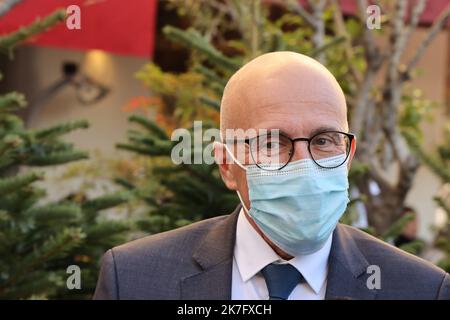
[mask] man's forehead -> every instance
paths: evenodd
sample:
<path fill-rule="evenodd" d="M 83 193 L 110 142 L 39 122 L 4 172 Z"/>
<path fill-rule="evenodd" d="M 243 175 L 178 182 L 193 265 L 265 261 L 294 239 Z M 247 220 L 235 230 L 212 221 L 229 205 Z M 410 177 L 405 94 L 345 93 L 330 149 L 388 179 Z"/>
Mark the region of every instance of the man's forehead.
<path fill-rule="evenodd" d="M 250 117 L 243 118 L 241 125 L 247 128 L 279 129 L 291 136 L 306 135 L 310 135 L 323 129 L 330 129 L 342 131 L 347 130 L 347 118 L 345 109 L 335 105 L 321 101 L 296 102 L 298 101 L 270 105 L 266 106 L 258 106 L 260 110 L 249 113 Z"/>
<path fill-rule="evenodd" d="M 313 105 L 327 105 L 334 108 L 345 108 L 345 98 L 341 89 L 330 73 L 314 68 L 304 67 L 296 65 L 284 65 L 270 71 L 260 71 L 256 70 L 245 73 L 225 94 L 229 95 L 228 102 L 232 104 L 242 112 L 248 111 L 252 113 L 269 111 L 275 107 L 278 109 L 283 109 L 282 107 L 296 104 Z"/>
<path fill-rule="evenodd" d="M 338 85 L 323 77 L 313 77 L 309 78 L 295 77 L 286 77 L 280 76 L 280 78 L 274 79 L 255 79 L 236 91 L 236 97 L 238 101 L 243 103 L 247 107 L 261 110 L 276 105 L 280 106 L 295 104 L 313 105 L 326 104 L 335 108 L 342 107 L 345 103 L 345 99 Z"/>
<path fill-rule="evenodd" d="M 233 76 L 225 91 L 222 106 L 221 125 L 225 128 L 234 128 L 238 127 L 245 128 L 267 126 L 262 122 L 273 122 L 270 127 L 279 127 L 285 131 L 289 131 L 293 133 L 300 131 L 313 131 L 317 127 L 328 125 L 342 128 L 346 123 L 346 107 L 345 98 L 341 89 L 331 73 L 316 61 L 305 56 L 287 53 L 283 54 L 273 53 L 259 58 L 245 66 Z M 303 123 L 302 128 L 292 122 L 297 119 Z M 318 121 L 313 121 L 312 117 L 328 119 L 322 119 L 325 123 Z"/>

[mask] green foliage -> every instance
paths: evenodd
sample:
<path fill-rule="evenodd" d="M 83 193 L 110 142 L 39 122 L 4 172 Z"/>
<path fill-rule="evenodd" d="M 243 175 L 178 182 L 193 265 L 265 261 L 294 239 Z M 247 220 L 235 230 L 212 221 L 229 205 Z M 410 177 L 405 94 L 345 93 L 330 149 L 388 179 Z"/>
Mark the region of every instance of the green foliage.
<path fill-rule="evenodd" d="M 21 94 L 16 92 L 12 92 L 4 95 L 0 96 L 0 112 L 3 112 L 14 111 L 18 109 L 26 106 L 26 102 L 25 97 Z"/>
<path fill-rule="evenodd" d="M 437 264 L 450 273 L 450 192 L 448 191 L 450 184 L 450 158 L 448 151 L 450 148 L 450 124 L 448 124 L 446 128 L 444 140 L 442 144 L 437 146 L 435 151 L 432 153 L 425 151 L 419 143 L 409 135 L 405 135 L 409 144 L 413 151 L 417 154 L 424 164 L 440 178 L 443 184 L 442 191 L 442 195 L 438 195 L 433 198 L 439 208 L 441 208 L 446 215 L 446 223 L 438 229 L 435 245 L 444 252 L 445 257 Z"/>
<path fill-rule="evenodd" d="M 195 50 L 201 53 L 206 57 L 207 61 L 216 66 L 224 69 L 228 71 L 236 71 L 242 64 L 242 62 L 231 59 L 222 54 L 222 53 L 213 47 L 199 32 L 194 29 L 189 29 L 185 31 L 179 29 L 171 26 L 166 26 L 163 30 L 164 34 L 170 38 L 176 41 L 193 50 Z"/>
<path fill-rule="evenodd" d="M 58 23 L 64 20 L 66 16 L 66 13 L 64 9 L 61 9 L 54 12 L 48 16 L 43 19 L 38 19 L 27 27 L 24 27 L 13 33 L 0 37 L 0 51 L 4 51 L 2 52 L 12 54 L 12 50 L 19 44 L 23 41 L 33 36 L 41 33 Z"/>
<path fill-rule="evenodd" d="M 142 130 L 130 130 L 129 137 L 130 143 L 117 145 L 118 148 L 129 150 L 142 155 L 161 158 L 162 162 L 151 167 L 150 175 L 153 183 L 158 183 L 158 189 L 148 193 L 145 189 L 138 190 L 138 194 L 148 206 L 149 210 L 148 216 L 138 220 L 136 225 L 141 229 L 150 233 L 155 233 L 171 229 L 209 217 L 230 212 L 238 202 L 236 195 L 227 190 L 219 177 L 216 166 L 203 164 L 193 165 L 184 164 L 177 166 L 171 163 L 170 157 L 172 148 L 174 144 L 160 128 L 156 129 L 156 123 L 138 116 L 133 116 L 129 119 L 140 126 Z M 136 185 L 122 178 L 119 183 L 132 190 L 136 189 Z M 205 145 L 212 142 L 208 140 Z"/>
<path fill-rule="evenodd" d="M 17 177 L 13 177 L 7 178 L 0 180 L 0 195 L 4 196 L 8 194 L 26 186 L 39 179 L 41 176 L 34 172 L 29 174 Z"/>
<path fill-rule="evenodd" d="M 87 158 L 88 153 L 74 149 L 74 145 L 63 140 L 66 134 L 78 129 L 88 128 L 88 123 L 83 120 L 58 125 L 42 130 L 30 130 L 25 127 L 21 118 L 14 113 L 27 105 L 24 96 L 15 92 L 0 95 L 0 299 L 55 298 L 90 298 L 94 290 L 99 268 L 100 258 L 104 251 L 124 240 L 124 232 L 130 229 L 129 224 L 119 220 L 107 220 L 100 217 L 99 211 L 127 202 L 131 195 L 127 192 L 106 195 L 93 199 L 62 199 L 54 202 L 44 203 L 45 190 L 36 187 L 35 182 L 44 179 L 44 174 L 33 171 L 32 166 L 43 166 L 58 165 Z M 39 33 L 64 18 L 65 11 L 58 11 L 48 17 L 38 21 L 14 33 L 0 38 L 0 50 L 8 52 L 28 36 Z M 82 290 L 69 291 L 66 286 L 66 268 L 71 265 L 77 265 L 81 268 L 82 278 Z"/>
<path fill-rule="evenodd" d="M 404 244 L 398 247 L 401 249 L 409 253 L 417 255 L 418 254 L 423 251 L 423 250 L 425 247 L 425 242 L 422 240 L 415 240 L 408 243 Z"/>
<path fill-rule="evenodd" d="M 419 126 L 423 118 L 430 119 L 430 111 L 435 105 L 421 97 L 421 92 L 416 91 L 413 95 L 404 98 L 405 103 L 399 119 L 401 131 L 410 148 L 413 152 L 442 182 L 444 187 L 450 183 L 450 124 L 446 125 L 443 142 L 432 152 L 424 149 L 422 133 Z M 438 230 L 435 242 L 435 245 L 443 251 L 446 256 L 437 264 L 447 271 L 450 271 L 450 210 L 449 193 L 442 196 L 433 197 L 438 207 L 442 209 L 447 215 L 447 223 Z"/>
<path fill-rule="evenodd" d="M 414 219 L 414 215 L 410 213 L 403 216 L 393 224 L 390 227 L 381 237 L 381 239 L 386 241 L 391 240 L 392 240 L 398 235 L 399 235 L 404 228 L 406 224 Z"/>
<path fill-rule="evenodd" d="M 436 104 L 423 97 L 423 94 L 420 90 L 416 89 L 411 94 L 403 95 L 402 100 L 402 108 L 399 117 L 399 125 L 400 129 L 408 140 L 415 139 L 417 143 L 421 143 L 423 139 L 422 135 L 423 135 L 422 131 L 420 127 L 424 120 L 429 122 L 433 120 L 431 116 L 436 107 Z"/>

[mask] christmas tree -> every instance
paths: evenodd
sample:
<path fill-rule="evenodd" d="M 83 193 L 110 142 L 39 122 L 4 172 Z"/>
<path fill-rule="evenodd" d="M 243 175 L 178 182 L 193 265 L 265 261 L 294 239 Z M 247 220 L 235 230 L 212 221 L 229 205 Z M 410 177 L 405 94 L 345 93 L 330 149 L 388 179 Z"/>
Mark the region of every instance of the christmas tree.
<path fill-rule="evenodd" d="M 31 298 L 89 298 L 94 290 L 99 268 L 99 260 L 104 251 L 118 243 L 124 241 L 124 232 L 130 228 L 125 222 L 102 219 L 98 216 L 100 210 L 113 207 L 127 201 L 130 195 L 126 192 L 107 195 L 93 199 L 80 198 L 74 199 L 70 197 L 56 202 L 42 203 L 46 191 L 37 187 L 34 183 L 45 178 L 44 174 L 35 168 L 59 165 L 87 158 L 88 154 L 83 151 L 76 150 L 72 144 L 63 140 L 64 135 L 75 130 L 88 128 L 88 123 L 82 120 L 56 125 L 49 128 L 38 130 L 27 129 L 17 112 L 26 106 L 25 96 L 17 92 L 11 92 L 0 96 L 0 298 L 6 299 Z M 10 34 L 0 37 L 0 51 L 11 54 L 13 49 L 28 37 L 42 32 L 59 22 L 65 20 L 65 10 L 60 10 L 43 19 L 39 19 L 30 25 Z M 69 277 L 67 267 L 75 265 L 81 269 L 80 289 L 69 290 L 65 280 Z"/>

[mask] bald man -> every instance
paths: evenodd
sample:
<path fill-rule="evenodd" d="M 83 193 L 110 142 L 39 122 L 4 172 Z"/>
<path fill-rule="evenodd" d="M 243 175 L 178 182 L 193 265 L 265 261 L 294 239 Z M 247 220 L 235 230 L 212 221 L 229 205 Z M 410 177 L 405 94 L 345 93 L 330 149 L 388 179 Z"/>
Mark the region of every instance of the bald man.
<path fill-rule="evenodd" d="M 262 55 L 249 62 L 234 74 L 226 85 L 222 99 L 220 124 L 221 142 L 215 144 L 215 159 L 219 166 L 221 177 L 228 188 L 237 192 L 241 202 L 232 214 L 202 221 L 185 227 L 140 239 L 112 249 L 105 253 L 94 299 L 264 299 L 283 300 L 310 299 L 450 299 L 450 276 L 430 263 L 395 248 L 354 228 L 337 223 L 348 205 L 348 172 L 356 147 L 356 137 L 349 132 L 345 97 L 335 78 L 324 66 L 309 57 L 291 52 L 277 52 Z"/>

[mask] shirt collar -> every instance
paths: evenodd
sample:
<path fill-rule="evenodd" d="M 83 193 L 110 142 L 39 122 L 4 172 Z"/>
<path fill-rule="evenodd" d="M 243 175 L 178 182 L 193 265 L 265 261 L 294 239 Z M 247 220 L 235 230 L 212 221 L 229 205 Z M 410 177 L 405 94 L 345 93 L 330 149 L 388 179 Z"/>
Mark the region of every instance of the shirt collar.
<path fill-rule="evenodd" d="M 263 268 L 267 265 L 274 262 L 281 263 L 288 263 L 294 266 L 303 276 L 308 284 L 317 295 L 327 278 L 328 268 L 328 259 L 331 248 L 332 240 L 332 234 L 327 240 L 324 246 L 315 253 L 307 255 L 299 255 L 288 261 L 284 260 L 278 256 L 262 237 L 258 233 L 253 227 L 245 216 L 242 208 L 237 221 L 236 240 L 234 251 L 234 255 L 242 281 L 246 282 L 257 274 Z"/>

